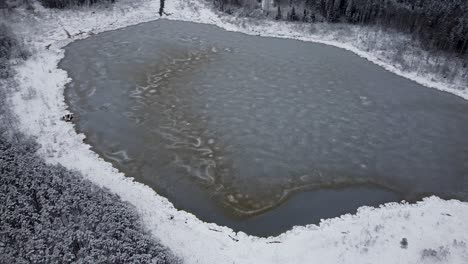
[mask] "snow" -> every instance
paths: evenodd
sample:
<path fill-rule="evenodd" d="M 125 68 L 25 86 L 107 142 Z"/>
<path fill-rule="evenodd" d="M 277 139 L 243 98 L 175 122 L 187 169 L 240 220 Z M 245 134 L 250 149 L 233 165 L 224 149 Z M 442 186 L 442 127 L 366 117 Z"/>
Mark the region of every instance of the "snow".
<path fill-rule="evenodd" d="M 108 8 L 92 9 L 85 8 L 61 11 L 39 9 L 36 17 L 24 13 L 10 19 L 15 32 L 23 37 L 26 43 L 33 51 L 33 56 L 22 64 L 15 67 L 17 73 L 15 77 L 20 89 L 11 95 L 11 103 L 24 133 L 34 137 L 42 147 L 37 152 L 50 163 L 58 163 L 71 170 L 79 171 L 87 178 L 96 184 L 107 188 L 135 206 L 146 228 L 159 240 L 188 263 L 309 263 L 315 261 L 322 263 L 468 263 L 468 203 L 452 200 L 446 201 L 433 196 L 417 204 L 391 203 L 378 208 L 361 207 L 356 215 L 345 215 L 338 218 L 324 220 L 320 224 L 297 227 L 277 237 L 261 238 L 233 232 L 230 228 L 202 222 L 190 213 L 176 210 L 170 202 L 148 187 L 125 176 L 91 150 L 89 145 L 83 143 L 85 136 L 76 133 L 72 124 L 59 120 L 67 112 L 63 94 L 65 84 L 70 81 L 66 72 L 57 68 L 57 64 L 64 55 L 63 47 L 72 41 L 97 33 L 157 19 L 158 1 L 140 0 L 123 0 Z M 260 35 L 320 42 L 349 50 L 395 73 L 430 87 L 451 92 L 468 100 L 467 93 L 431 79 L 404 72 L 349 44 L 325 39 L 313 34 L 304 35 L 296 30 L 294 24 L 271 22 L 252 23 L 248 20 L 235 20 L 217 14 L 197 0 L 175 0 L 166 2 L 168 12 L 173 14 L 169 19 L 206 23 L 217 25 L 228 30 Z M 408 242 L 407 248 L 402 248 L 400 242 L 405 237 Z M 68 38 L 62 24 L 72 37 Z"/>

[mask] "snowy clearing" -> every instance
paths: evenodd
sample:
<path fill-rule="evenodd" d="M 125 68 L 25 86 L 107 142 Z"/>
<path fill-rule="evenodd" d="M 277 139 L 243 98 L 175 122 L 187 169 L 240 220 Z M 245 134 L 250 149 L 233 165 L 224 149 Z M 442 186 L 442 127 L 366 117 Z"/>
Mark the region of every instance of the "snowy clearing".
<path fill-rule="evenodd" d="M 63 47 L 74 40 L 98 33 L 157 19 L 158 2 L 143 0 L 138 1 L 124 0 L 106 8 L 96 9 L 85 8 L 63 11 L 38 9 L 36 17 L 26 13 L 16 15 L 11 22 L 16 33 L 25 39 L 26 43 L 33 51 L 33 56 L 22 64 L 15 67 L 17 71 L 16 79 L 20 88 L 10 98 L 23 132 L 34 137 L 41 146 L 39 153 L 47 162 L 60 164 L 71 170 L 79 171 L 87 178 L 96 184 L 107 188 L 135 206 L 147 229 L 165 245 L 188 263 L 308 263 L 317 260 L 322 263 L 468 263 L 468 203 L 452 200 L 448 202 L 433 196 L 415 205 L 393 203 L 377 208 L 361 207 L 356 215 L 346 215 L 339 218 L 325 220 L 318 226 L 297 227 L 277 237 L 260 238 L 234 232 L 228 228 L 202 222 L 190 213 L 175 210 L 171 203 L 148 187 L 124 176 L 90 149 L 89 145 L 83 143 L 84 136 L 76 133 L 72 124 L 60 120 L 61 116 L 66 113 L 63 92 L 68 79 L 66 72 L 57 68 L 57 63 L 64 57 Z M 349 44 L 344 44 L 312 35 L 305 37 L 295 30 L 295 24 L 269 22 L 254 24 L 246 22 L 241 26 L 231 17 L 220 16 L 198 1 L 185 2 L 181 1 L 166 2 L 168 12 L 173 14 L 168 19 L 207 23 L 217 25 L 228 30 L 261 35 L 320 42 L 349 50 L 389 70 L 427 86 L 447 91 L 468 99 L 467 92 L 411 74 L 406 74 Z M 408 244 L 401 243 L 404 237 Z"/>

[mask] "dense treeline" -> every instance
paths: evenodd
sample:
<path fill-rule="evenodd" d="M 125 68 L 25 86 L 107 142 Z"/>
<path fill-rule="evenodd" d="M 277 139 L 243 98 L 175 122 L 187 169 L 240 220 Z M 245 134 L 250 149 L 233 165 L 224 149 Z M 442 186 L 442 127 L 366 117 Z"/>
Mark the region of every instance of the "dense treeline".
<path fill-rule="evenodd" d="M 39 0 L 45 7 L 54 8 L 64 8 L 69 6 L 80 5 L 89 5 L 94 4 L 100 2 L 109 2 L 114 3 L 115 0 Z"/>
<path fill-rule="evenodd" d="M 115 0 L 0 0 L 0 9 L 5 8 L 13 8 L 23 6 L 25 6 L 29 8 L 33 8 L 33 3 L 37 1 L 37 2 L 41 3 L 44 7 L 51 8 L 64 8 L 72 6 L 89 5 L 99 3 L 103 3 L 110 2 L 114 4 Z"/>
<path fill-rule="evenodd" d="M 37 147 L 34 143 L 23 140 L 13 143 L 0 135 L 0 214 L 2 219 L 0 223 L 0 262 L 5 263 L 167 263 L 178 263 L 168 250 L 155 242 L 142 229 L 139 219 L 130 207 L 114 195 L 93 185 L 61 167 L 47 165 L 34 154 Z"/>
<path fill-rule="evenodd" d="M 419 40 L 427 48 L 455 52 L 459 54 L 468 54 L 468 0 L 462 0 L 262 0 L 272 2 L 265 11 L 277 19 L 310 22 L 341 22 L 377 25 L 383 28 L 388 28 L 411 34 L 414 38 Z M 238 0 L 214 0 L 216 5 L 222 9 L 226 6 L 235 6 L 244 7 L 248 1 Z"/>
<path fill-rule="evenodd" d="M 309 8 L 317 12 L 329 22 L 336 22 L 342 20 L 353 23 L 376 24 L 412 34 L 419 39 L 426 45 L 442 50 L 454 51 L 462 54 L 466 54 L 468 50 L 468 1 L 464 0 L 306 0 Z"/>

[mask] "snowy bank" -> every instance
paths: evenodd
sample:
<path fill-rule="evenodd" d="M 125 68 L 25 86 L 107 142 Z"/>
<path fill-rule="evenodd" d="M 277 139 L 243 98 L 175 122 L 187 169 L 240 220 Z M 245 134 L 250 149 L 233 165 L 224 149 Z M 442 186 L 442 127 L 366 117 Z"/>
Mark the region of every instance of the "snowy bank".
<path fill-rule="evenodd" d="M 75 10 L 38 10 L 36 16 L 25 12 L 12 17 L 10 22 L 16 33 L 24 37 L 26 43 L 33 52 L 31 58 L 17 67 L 16 80 L 20 88 L 12 94 L 11 101 L 23 132 L 34 137 L 41 146 L 38 153 L 50 163 L 58 163 L 71 170 L 79 171 L 93 183 L 107 188 L 135 206 L 146 228 L 165 245 L 188 263 L 309 263 L 316 260 L 322 263 L 468 263 L 468 203 L 453 200 L 445 201 L 435 197 L 428 198 L 417 204 L 401 204 L 393 203 L 377 208 L 361 207 L 356 215 L 346 215 L 339 218 L 325 220 L 321 224 L 295 228 L 277 237 L 263 238 L 249 236 L 243 233 L 235 233 L 229 228 L 202 222 L 190 213 L 176 210 L 169 201 L 144 185 L 126 177 L 92 151 L 89 146 L 83 143 L 85 136 L 76 132 L 72 124 L 59 120 L 67 109 L 63 94 L 66 83 L 70 81 L 66 72 L 56 67 L 64 55 L 63 47 L 74 40 L 102 32 L 156 19 L 159 2 L 144 0 L 135 1 L 122 0 L 113 6 L 91 9 L 83 8 Z M 325 40 L 312 35 L 306 37 L 295 31 L 292 24 L 268 22 L 249 25 L 247 19 L 242 27 L 231 18 L 218 15 L 202 3 L 195 0 L 191 2 L 167 1 L 167 11 L 174 14 L 169 19 L 213 24 L 229 30 L 261 35 L 315 41 L 348 49 L 396 73 L 431 87 L 449 91 L 468 99 L 468 94 L 436 82 L 405 73 L 348 44 Z M 407 244 L 402 242 L 405 237 Z"/>

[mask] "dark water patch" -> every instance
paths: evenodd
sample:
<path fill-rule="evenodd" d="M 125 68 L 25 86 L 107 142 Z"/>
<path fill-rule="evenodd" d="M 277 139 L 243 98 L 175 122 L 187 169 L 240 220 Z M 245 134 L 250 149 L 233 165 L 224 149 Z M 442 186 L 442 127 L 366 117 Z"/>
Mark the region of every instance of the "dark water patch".
<path fill-rule="evenodd" d="M 169 199 L 179 208 L 192 212 L 200 218 L 250 233 L 263 235 L 276 234 L 298 224 L 315 223 L 321 219 L 355 211 L 361 205 L 378 205 L 385 202 L 417 199 L 425 195 L 434 194 L 447 198 L 467 199 L 468 185 L 468 103 L 460 98 L 424 87 L 390 73 L 346 51 L 322 45 L 297 41 L 257 37 L 224 31 L 212 26 L 162 20 L 106 33 L 69 45 L 60 67 L 67 70 L 74 81 L 67 88 L 66 97 L 71 110 L 77 115 L 77 130 L 87 135 L 87 140 L 98 153 L 128 175 L 150 186 Z"/>

